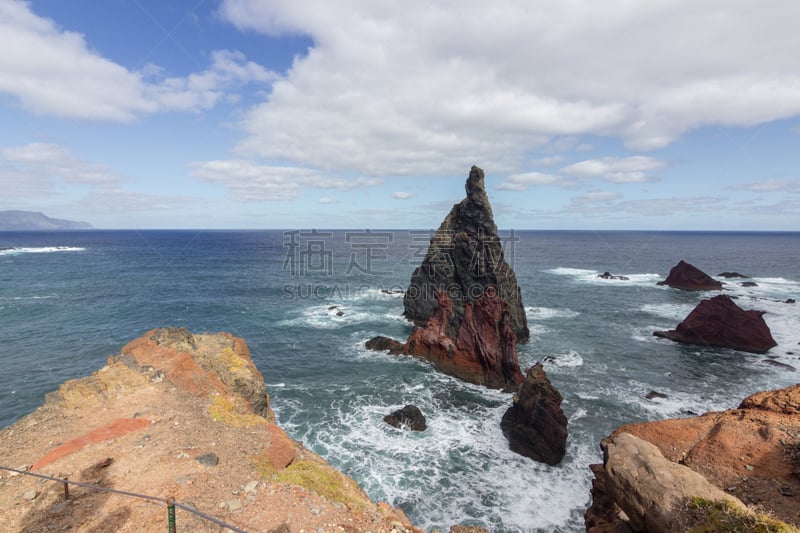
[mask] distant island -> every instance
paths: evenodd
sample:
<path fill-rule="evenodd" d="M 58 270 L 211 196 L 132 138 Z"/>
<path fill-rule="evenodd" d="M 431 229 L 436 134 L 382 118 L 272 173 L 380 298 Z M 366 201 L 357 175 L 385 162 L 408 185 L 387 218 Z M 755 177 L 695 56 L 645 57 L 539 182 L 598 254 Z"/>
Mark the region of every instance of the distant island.
<path fill-rule="evenodd" d="M 24 211 L 18 210 L 6 210 L 0 212 L 0 231 L 21 231 L 54 230 L 90 229 L 94 227 L 87 222 L 83 222 L 51 218 L 39 212 Z"/>

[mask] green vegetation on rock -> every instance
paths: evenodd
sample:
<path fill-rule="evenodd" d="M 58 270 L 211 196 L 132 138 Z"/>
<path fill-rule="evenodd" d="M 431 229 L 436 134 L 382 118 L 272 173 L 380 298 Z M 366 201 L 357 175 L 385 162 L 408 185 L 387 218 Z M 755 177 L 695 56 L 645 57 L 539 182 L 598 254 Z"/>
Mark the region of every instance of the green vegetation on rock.
<path fill-rule="evenodd" d="M 718 500 L 714 501 L 695 496 L 689 504 L 689 509 L 699 513 L 696 524 L 688 531 L 692 533 L 797 533 L 798 529 L 788 524 L 765 515 L 742 509 L 729 502 Z"/>
<path fill-rule="evenodd" d="M 360 495 L 360 490 L 354 481 L 346 477 L 325 463 L 320 463 L 307 460 L 295 461 L 284 470 L 274 476 L 272 480 L 278 483 L 286 483 L 301 486 L 316 493 L 333 502 L 341 503 L 351 508 L 360 508 L 364 505 Z"/>

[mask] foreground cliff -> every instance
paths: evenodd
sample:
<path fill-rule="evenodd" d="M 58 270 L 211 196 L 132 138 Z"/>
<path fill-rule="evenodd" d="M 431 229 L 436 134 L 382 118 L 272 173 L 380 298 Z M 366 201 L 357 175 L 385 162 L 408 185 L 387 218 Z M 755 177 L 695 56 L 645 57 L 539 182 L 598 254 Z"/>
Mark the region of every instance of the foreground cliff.
<path fill-rule="evenodd" d="M 401 511 L 371 501 L 355 482 L 288 437 L 274 421 L 263 377 L 252 363 L 245 341 L 223 333 L 194 335 L 184 329 L 157 329 L 128 344 L 99 371 L 83 379 L 66 382 L 38 410 L 0 433 L 0 454 L 3 466 L 163 498 L 169 497 L 244 530 L 264 532 L 315 531 L 362 531 L 385 532 L 416 531 Z M 64 530 L 133 532 L 167 530 L 167 515 L 164 504 L 72 486 L 65 502 L 62 484 L 0 470 L 0 523 L 5 531 L 37 531 Z M 178 508 L 178 531 L 222 531 L 221 527 Z"/>
<path fill-rule="evenodd" d="M 586 515 L 586 529 L 592 533 L 634 531 L 673 532 L 696 531 L 795 531 L 800 524 L 800 384 L 783 389 L 759 393 L 746 398 L 737 409 L 709 413 L 696 417 L 627 425 L 619 428 L 603 441 L 604 465 L 591 465 L 595 476 L 592 491 L 592 505 Z M 731 520 L 733 525 L 722 527 L 718 520 Z M 748 525 L 762 523 L 760 529 Z"/>

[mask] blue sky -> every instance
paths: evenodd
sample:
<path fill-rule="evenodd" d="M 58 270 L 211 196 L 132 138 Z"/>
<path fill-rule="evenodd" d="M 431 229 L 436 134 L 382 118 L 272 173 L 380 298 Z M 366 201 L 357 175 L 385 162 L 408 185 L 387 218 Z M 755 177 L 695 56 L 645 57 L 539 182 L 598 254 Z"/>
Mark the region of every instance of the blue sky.
<path fill-rule="evenodd" d="M 433 228 L 464 194 L 464 182 L 472 164 L 482 166 L 499 227 L 522 229 L 800 230 L 800 10 L 800 2 L 741 0 L 591 1 L 491 0 L 377 2 L 373 0 L 113 0 L 86 2 L 0 0 L 0 209 L 34 210 L 107 228 Z"/>

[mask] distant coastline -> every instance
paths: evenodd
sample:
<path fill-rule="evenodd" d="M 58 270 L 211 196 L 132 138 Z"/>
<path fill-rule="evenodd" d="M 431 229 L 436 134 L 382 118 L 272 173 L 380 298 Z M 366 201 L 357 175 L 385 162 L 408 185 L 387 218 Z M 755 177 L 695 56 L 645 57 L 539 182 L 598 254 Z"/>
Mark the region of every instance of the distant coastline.
<path fill-rule="evenodd" d="M 17 210 L 8 210 L 4 211 L 0 211 L 0 231 L 44 231 L 63 230 L 86 229 L 93 229 L 92 225 L 86 222 L 52 218 L 47 216 L 40 212 L 25 211 Z"/>

